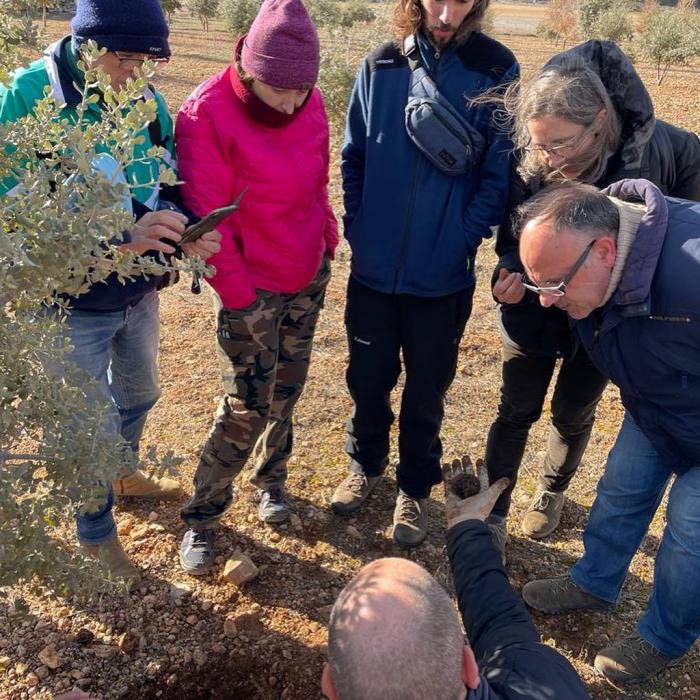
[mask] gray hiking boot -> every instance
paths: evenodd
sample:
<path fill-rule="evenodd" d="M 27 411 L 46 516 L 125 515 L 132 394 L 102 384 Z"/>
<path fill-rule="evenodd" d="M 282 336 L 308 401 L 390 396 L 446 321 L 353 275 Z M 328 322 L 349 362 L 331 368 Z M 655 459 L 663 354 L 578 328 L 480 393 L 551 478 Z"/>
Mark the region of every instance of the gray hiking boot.
<path fill-rule="evenodd" d="M 531 581 L 522 588 L 522 599 L 531 607 L 542 612 L 550 614 L 563 613 L 576 610 L 587 610 L 602 611 L 612 608 L 613 604 L 588 593 L 576 585 L 569 576 Z"/>
<path fill-rule="evenodd" d="M 181 566 L 185 572 L 196 576 L 206 574 L 211 568 L 214 558 L 214 545 L 215 533 L 213 529 L 197 528 L 190 528 L 185 534 L 181 544 L 179 557 Z"/>
<path fill-rule="evenodd" d="M 501 557 L 501 561 L 505 567 L 506 561 L 506 545 L 508 540 L 507 523 L 506 518 L 501 516 L 491 514 L 486 519 L 486 523 L 491 531 L 492 538 L 493 542 Z"/>
<path fill-rule="evenodd" d="M 552 533 L 558 527 L 565 499 L 564 492 L 545 491 L 539 493 L 524 516 L 522 524 L 522 530 L 525 535 L 534 539 L 544 538 Z"/>
<path fill-rule="evenodd" d="M 683 657 L 671 657 L 661 653 L 639 635 L 634 635 L 600 651 L 595 658 L 594 665 L 597 671 L 611 681 L 617 683 L 638 683 L 654 676 L 664 669 L 679 662 Z"/>
<path fill-rule="evenodd" d="M 290 509 L 286 497 L 284 488 L 280 486 L 276 486 L 265 491 L 259 490 L 260 502 L 258 512 L 259 521 L 270 523 L 280 523 L 289 519 L 290 515 Z"/>
<path fill-rule="evenodd" d="M 421 544 L 427 536 L 427 515 L 428 499 L 414 499 L 399 490 L 393 517 L 393 540 L 396 545 L 403 547 L 415 547 Z"/>
<path fill-rule="evenodd" d="M 339 514 L 348 514 L 359 510 L 372 491 L 382 478 L 381 476 L 371 477 L 366 477 L 364 474 L 352 473 L 346 477 L 336 489 L 332 497 L 331 503 L 331 507 L 333 511 Z"/>

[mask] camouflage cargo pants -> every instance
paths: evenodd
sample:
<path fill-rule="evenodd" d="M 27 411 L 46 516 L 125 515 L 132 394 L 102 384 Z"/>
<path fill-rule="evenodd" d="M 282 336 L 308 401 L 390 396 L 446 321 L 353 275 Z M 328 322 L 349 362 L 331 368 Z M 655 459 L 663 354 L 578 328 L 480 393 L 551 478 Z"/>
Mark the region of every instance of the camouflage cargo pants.
<path fill-rule="evenodd" d="M 195 493 L 181 511 L 181 516 L 191 527 L 212 524 L 222 515 L 233 499 L 232 483 L 255 450 L 255 463 L 250 481 L 262 490 L 283 484 L 287 475 L 287 464 L 293 445 L 292 411 L 305 385 L 315 329 L 330 274 L 330 262 L 325 255 L 318 273 L 306 288 L 295 294 L 276 293 L 258 290 L 256 300 L 245 309 L 227 309 L 218 304 L 217 325 L 218 350 L 225 393 L 219 405 L 209 437 L 200 457 L 194 480 Z"/>

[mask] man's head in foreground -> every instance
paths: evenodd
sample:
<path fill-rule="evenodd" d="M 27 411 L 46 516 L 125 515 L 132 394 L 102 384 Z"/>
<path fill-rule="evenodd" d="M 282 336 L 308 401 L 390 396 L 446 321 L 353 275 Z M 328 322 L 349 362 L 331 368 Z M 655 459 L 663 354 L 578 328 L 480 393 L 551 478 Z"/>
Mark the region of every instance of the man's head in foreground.
<path fill-rule="evenodd" d="M 466 697 L 467 687 L 476 688 L 479 682 L 477 665 L 470 647 L 465 646 L 462 630 L 455 607 L 446 592 L 426 570 L 411 561 L 397 558 L 376 560 L 364 567 L 342 591 L 333 608 L 329 628 L 329 663 L 325 665 L 322 678 L 322 691 L 332 700 L 424 700 L 429 697 L 444 700 L 461 700 Z"/>
<path fill-rule="evenodd" d="M 619 211 L 611 200 L 592 186 L 569 182 L 547 188 L 526 202 L 519 210 L 520 230 L 520 256 L 526 273 L 525 286 L 539 295 L 540 304 L 545 307 L 554 305 L 566 311 L 572 318 L 583 319 L 604 302 L 617 256 L 617 234 L 619 226 Z"/>

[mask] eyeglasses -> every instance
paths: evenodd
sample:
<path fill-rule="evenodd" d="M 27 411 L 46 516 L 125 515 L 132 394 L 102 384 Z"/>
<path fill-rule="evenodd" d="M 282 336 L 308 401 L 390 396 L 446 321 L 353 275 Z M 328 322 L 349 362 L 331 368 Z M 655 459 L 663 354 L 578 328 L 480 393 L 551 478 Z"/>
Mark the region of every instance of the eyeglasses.
<path fill-rule="evenodd" d="M 550 155 L 554 154 L 562 155 L 577 148 L 588 134 L 595 128 L 595 123 L 586 128 L 578 135 L 570 139 L 566 142 L 555 146 L 537 145 L 528 145 L 524 147 L 524 150 L 529 153 L 547 154 Z M 593 132 L 593 139 L 597 138 L 598 132 Z"/>
<path fill-rule="evenodd" d="M 119 61 L 119 68 L 123 70 L 132 69 L 142 66 L 146 60 L 154 63 L 158 66 L 169 62 L 169 57 L 155 56 L 150 55 L 142 57 L 137 57 L 129 55 L 129 54 L 116 51 L 110 52 L 117 57 Z"/>
<path fill-rule="evenodd" d="M 586 260 L 597 239 L 594 239 L 589 242 L 571 268 L 558 284 L 551 286 L 540 286 L 536 285 L 523 273 L 521 279 L 524 287 L 538 295 L 557 297 L 565 296 L 567 286 Z"/>

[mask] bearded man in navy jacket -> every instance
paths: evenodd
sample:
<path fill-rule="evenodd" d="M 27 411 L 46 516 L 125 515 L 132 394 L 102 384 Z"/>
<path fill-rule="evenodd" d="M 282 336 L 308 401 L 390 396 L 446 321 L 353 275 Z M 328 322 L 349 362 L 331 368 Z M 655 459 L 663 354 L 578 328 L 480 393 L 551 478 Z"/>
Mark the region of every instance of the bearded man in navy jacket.
<path fill-rule="evenodd" d="M 471 311 L 475 283 L 474 262 L 478 246 L 501 221 L 508 195 L 511 145 L 507 134 L 492 122 L 493 103 L 472 101 L 486 90 L 497 90 L 519 77 L 519 66 L 508 48 L 477 30 L 490 0 L 398 0 L 395 12 L 395 41 L 382 45 L 365 58 L 350 99 L 342 161 L 345 214 L 344 231 L 352 252 L 351 274 L 347 291 L 346 322 L 349 348 L 348 385 L 354 404 L 348 424 L 349 475 L 335 491 L 331 504 L 334 511 L 343 514 L 357 511 L 381 478 L 389 462 L 390 429 L 394 419 L 389 396 L 404 367 L 405 379 L 399 422 L 399 459 L 396 473 L 398 489 L 393 526 L 394 543 L 407 547 L 419 546 L 427 534 L 427 502 L 432 486 L 440 482 L 441 430 L 445 394 L 455 375 L 459 343 Z M 486 144 L 469 171 L 458 175 L 446 174 L 415 145 L 406 131 L 405 110 L 413 72 L 405 51 L 423 66 L 443 96 Z M 404 40 L 413 38 L 417 52 L 408 51 Z"/>

